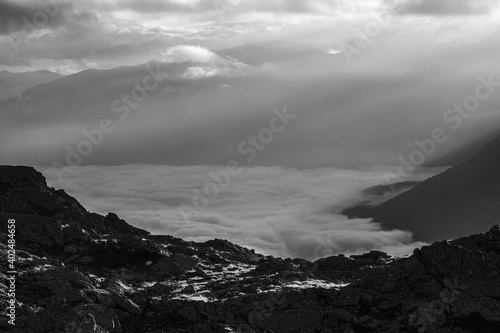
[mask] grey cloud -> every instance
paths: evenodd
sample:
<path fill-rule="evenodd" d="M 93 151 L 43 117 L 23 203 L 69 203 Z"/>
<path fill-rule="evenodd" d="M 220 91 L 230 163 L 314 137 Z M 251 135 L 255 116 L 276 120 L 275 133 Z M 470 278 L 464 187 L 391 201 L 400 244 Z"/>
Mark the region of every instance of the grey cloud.
<path fill-rule="evenodd" d="M 337 6 L 341 2 L 318 0 L 309 1 L 295 0 L 206 0 L 194 1 L 182 3 L 173 1 L 157 0 L 147 1 L 125 0 L 120 0 L 115 3 L 115 8 L 127 8 L 140 13 L 155 14 L 160 12 L 169 13 L 173 13 L 196 14 L 222 11 L 227 14 L 231 13 L 256 12 L 291 13 L 321 13 L 322 6 L 333 7 Z"/>
<path fill-rule="evenodd" d="M 31 32 L 38 29 L 54 28 L 59 26 L 64 23 L 69 11 L 72 7 L 70 3 L 59 1 L 55 1 L 48 0 L 24 2 L 21 3 L 7 0 L 0 0 L 0 34 L 6 35 L 18 32 Z"/>
<path fill-rule="evenodd" d="M 94 5 L 105 11 L 128 10 L 140 14 L 156 15 L 160 13 L 164 14 L 168 13 L 177 14 L 200 14 L 217 11 L 217 3 L 230 5 L 233 3 L 238 3 L 238 0 L 199 0 L 182 2 L 167 0 L 146 0 L 148 1 L 140 0 L 141 1 L 133 0 L 119 0 L 111 2 L 103 3 L 95 2 Z"/>
<path fill-rule="evenodd" d="M 193 7 L 183 3 L 166 0 L 139 1 L 129 0 L 123 0 L 118 2 L 118 6 L 132 9 L 141 12 L 147 13 L 170 12 L 187 12 Z"/>
<path fill-rule="evenodd" d="M 459 15 L 470 15 L 487 14 L 495 7 L 499 5 L 496 0 L 480 0 L 476 1 L 464 0 L 407 0 L 402 3 L 399 9 L 402 14 L 416 14 L 436 16 Z"/>

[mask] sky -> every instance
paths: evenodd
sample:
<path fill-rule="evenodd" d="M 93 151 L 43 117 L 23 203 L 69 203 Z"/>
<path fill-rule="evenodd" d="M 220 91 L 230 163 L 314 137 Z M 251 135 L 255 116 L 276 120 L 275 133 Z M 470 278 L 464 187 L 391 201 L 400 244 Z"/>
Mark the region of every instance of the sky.
<path fill-rule="evenodd" d="M 500 2 L 493 0 L 307 0 L 98 0 L 78 1 L 56 0 L 0 0 L 0 97 L 12 81 L 2 70 L 14 73 L 47 70 L 65 76 L 30 88 L 28 74 L 8 91 L 24 91 L 13 98 L 0 101 L 0 164 L 33 164 L 48 177 L 53 187 L 66 189 L 91 210 L 117 212 L 128 221 L 156 233 L 165 232 L 197 241 L 218 235 L 268 253 L 313 258 L 321 236 L 332 237 L 325 253 L 377 248 L 400 252 L 416 247 L 408 230 L 385 230 L 368 220 L 346 220 L 338 207 L 362 200 L 362 187 L 432 175 L 440 170 L 425 167 L 445 167 L 499 132 L 500 70 L 498 59 L 500 52 Z M 177 206 L 193 207 L 198 194 L 193 190 L 203 191 L 210 174 L 241 168 L 246 172 L 234 176 L 209 205 L 192 216 L 194 223 L 179 219 Z M 157 184 L 164 184 L 169 190 L 159 192 Z M 36 80 L 43 80 L 45 73 L 39 72 Z"/>
<path fill-rule="evenodd" d="M 257 41 L 282 39 L 303 42 L 326 51 L 338 52 L 341 44 L 353 38 L 359 29 L 388 9 L 393 13 L 382 35 L 390 35 L 394 47 L 410 51 L 414 48 L 432 49 L 442 42 L 476 42 L 495 31 L 500 17 L 498 2 L 494 0 L 471 1 L 467 0 L 358 0 L 354 1 L 340 0 L 151 0 L 95 0 L 79 1 L 57 0 L 1 0 L 0 5 L 0 68 L 20 71 L 41 68 L 67 74 L 89 68 L 111 68 L 126 64 L 139 64 L 147 61 L 166 48 L 180 44 L 197 45 L 213 50 L 220 49 Z"/>

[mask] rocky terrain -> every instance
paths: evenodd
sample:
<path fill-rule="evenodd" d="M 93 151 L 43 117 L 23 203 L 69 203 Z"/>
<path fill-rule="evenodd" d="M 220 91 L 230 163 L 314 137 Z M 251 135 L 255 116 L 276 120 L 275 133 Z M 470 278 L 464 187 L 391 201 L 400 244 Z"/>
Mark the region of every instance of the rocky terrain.
<path fill-rule="evenodd" d="M 444 241 L 416 250 L 412 256 L 405 258 L 391 258 L 384 253 L 375 251 L 359 256 L 333 256 L 312 262 L 301 259 L 286 259 L 264 256 L 225 240 L 216 239 L 202 243 L 189 242 L 168 235 L 158 236 L 131 226 L 114 214 L 103 216 L 89 212 L 65 192 L 47 187 L 44 177 L 31 167 L 0 166 L 0 254 L 2 263 L 0 277 L 0 332 L 66 332 L 70 333 L 111 332 L 258 332 L 275 333 L 298 332 L 500 332 L 500 228 L 496 225 L 486 232 L 448 242 Z M 8 219 L 15 219 L 16 318 L 14 327 L 4 310 L 9 306 L 8 256 L 9 252 Z"/>

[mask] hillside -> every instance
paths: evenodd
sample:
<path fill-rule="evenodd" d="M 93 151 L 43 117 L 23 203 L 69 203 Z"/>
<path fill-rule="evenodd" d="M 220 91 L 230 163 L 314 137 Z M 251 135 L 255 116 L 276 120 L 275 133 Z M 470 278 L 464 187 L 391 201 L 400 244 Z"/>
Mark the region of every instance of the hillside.
<path fill-rule="evenodd" d="M 63 75 L 44 70 L 42 71 L 18 73 L 13 73 L 6 71 L 0 71 L 0 101 L 9 99 L 15 97 L 19 95 L 24 91 L 29 88 L 40 84 L 47 83 L 59 78 L 63 77 Z"/>
<path fill-rule="evenodd" d="M 363 213 L 363 217 L 373 217 L 376 221 L 380 221 L 387 228 L 398 228 L 412 231 L 416 240 L 426 241 L 430 242 L 442 239 L 453 239 L 475 233 L 484 232 L 493 224 L 497 223 L 500 215 L 500 174 L 497 169 L 500 164 L 500 136 L 489 143 L 472 158 L 429 179 L 412 189 L 368 211 Z"/>
<path fill-rule="evenodd" d="M 325 258 L 312 262 L 301 259 L 286 259 L 264 256 L 225 240 L 217 239 L 201 243 L 189 242 L 170 236 L 153 235 L 130 225 L 111 212 L 106 216 L 90 213 L 64 191 L 47 187 L 44 177 L 32 167 L 0 166 L 0 254 L 3 263 L 0 275 L 0 304 L 5 310 L 8 306 L 10 281 L 7 277 L 15 276 L 16 309 L 15 326 L 10 325 L 4 312 L 0 318 L 0 331 L 5 332 L 101 332 L 196 332 L 200 333 L 245 332 L 279 333 L 350 332 L 499 332 L 500 326 L 500 229 L 497 225 L 488 232 L 449 242 L 440 242 L 417 250 L 408 258 L 390 258 L 384 253 L 376 251 L 348 258 L 342 255 Z M 9 252 L 8 221 L 15 219 L 15 274 L 8 273 L 6 267 Z"/>

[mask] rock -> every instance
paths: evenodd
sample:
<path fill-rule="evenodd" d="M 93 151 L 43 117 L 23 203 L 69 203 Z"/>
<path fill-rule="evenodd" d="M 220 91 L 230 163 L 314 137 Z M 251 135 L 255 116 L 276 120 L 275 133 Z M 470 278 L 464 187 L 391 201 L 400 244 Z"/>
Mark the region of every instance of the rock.
<path fill-rule="evenodd" d="M 117 293 L 113 293 L 113 298 L 117 306 L 119 306 L 124 309 L 131 314 L 135 315 L 139 315 L 143 312 L 142 311 L 138 305 L 123 295 Z"/>
<path fill-rule="evenodd" d="M 360 317 L 358 322 L 360 326 L 361 326 L 366 329 L 374 331 L 382 325 L 382 321 L 379 320 L 370 316 L 362 316 L 364 317 Z"/>
<path fill-rule="evenodd" d="M 19 272 L 16 281 L 16 328 L 25 333 L 96 332 L 126 333 L 141 332 L 168 332 L 223 333 L 231 330 L 235 332 L 401 332 L 500 332 L 500 230 L 497 226 L 484 233 L 423 247 L 407 258 L 389 258 L 384 252 L 374 251 L 348 258 L 342 255 L 328 257 L 312 262 L 302 259 L 285 259 L 261 255 L 225 240 L 218 239 L 201 243 L 189 242 L 167 235 L 152 235 L 129 225 L 111 212 L 105 216 L 89 213 L 63 191 L 48 188 L 42 176 L 29 168 L 0 168 L 0 242 L 8 242 L 6 220 L 15 217 L 18 226 L 16 268 Z M 9 303 L 8 274 L 0 273 L 0 307 L 5 309 Z M 0 260 L 7 263 L 9 246 L 0 243 Z M 0 316 L 0 330 L 9 332 L 7 317 Z"/>
<path fill-rule="evenodd" d="M 358 266 L 355 260 L 347 258 L 342 255 L 338 255 L 320 259 L 315 262 L 318 271 L 328 272 L 337 270 L 342 271 L 346 271 L 351 270 Z"/>
<path fill-rule="evenodd" d="M 101 305 L 89 304 L 77 307 L 77 312 L 80 313 L 91 314 L 94 319 L 97 326 L 101 327 L 111 333 L 121 333 L 122 331 L 121 325 L 115 313 L 110 309 Z"/>
<path fill-rule="evenodd" d="M 77 253 L 78 249 L 75 244 L 69 244 L 64 246 L 64 253 L 68 254 L 72 254 Z"/>
<path fill-rule="evenodd" d="M 76 262 L 80 264 L 87 265 L 95 261 L 94 260 L 92 257 L 88 256 L 83 256 L 76 260 Z"/>
<path fill-rule="evenodd" d="M 155 273 L 154 274 L 160 277 L 167 276 L 180 276 L 184 274 L 188 271 L 192 270 L 196 268 L 198 264 L 197 260 L 188 256 L 181 254 L 173 254 L 168 257 L 162 258 L 156 263 L 151 266 L 151 270 Z"/>
<path fill-rule="evenodd" d="M 360 255 L 352 255 L 351 258 L 362 261 L 369 264 L 373 264 L 382 263 L 386 260 L 390 258 L 390 256 L 389 255 L 385 253 L 380 251 L 375 251 L 373 250 L 368 253 L 367 253 Z"/>
<path fill-rule="evenodd" d="M 445 313 L 446 307 L 442 302 L 438 301 L 434 301 L 425 303 L 418 308 L 409 315 L 408 320 L 409 326 L 413 328 L 419 332 L 433 332 L 444 326 L 447 322 L 446 314 Z"/>
<path fill-rule="evenodd" d="M 108 333 L 108 331 L 97 325 L 94 317 L 89 313 L 84 313 L 82 314 L 78 314 L 76 318 L 72 321 L 66 324 L 65 329 L 67 333 Z"/>
<path fill-rule="evenodd" d="M 108 307 L 115 308 L 116 304 L 114 300 L 113 294 L 112 294 L 106 290 L 97 288 L 88 291 L 87 293 L 92 300 L 98 303 Z"/>
<path fill-rule="evenodd" d="M 195 289 L 193 285 L 190 285 L 186 287 L 180 292 L 183 293 L 187 294 L 191 294 L 195 293 Z"/>

